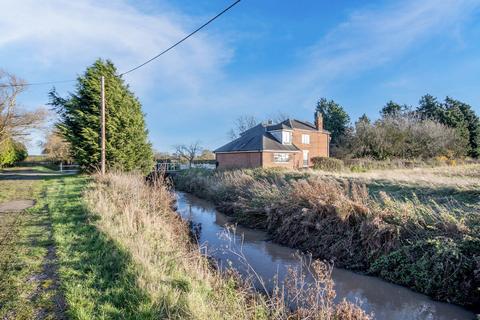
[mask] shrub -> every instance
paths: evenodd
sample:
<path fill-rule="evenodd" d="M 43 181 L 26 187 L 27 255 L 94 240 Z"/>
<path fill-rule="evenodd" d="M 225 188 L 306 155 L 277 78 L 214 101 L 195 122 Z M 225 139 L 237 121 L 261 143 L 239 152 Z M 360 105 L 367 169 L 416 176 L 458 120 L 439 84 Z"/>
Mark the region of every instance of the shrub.
<path fill-rule="evenodd" d="M 343 170 L 344 166 L 344 164 L 342 160 L 334 158 L 324 157 L 313 157 L 312 159 L 313 167 L 314 169 L 328 171 L 339 171 Z"/>
<path fill-rule="evenodd" d="M 19 162 L 24 160 L 27 158 L 28 154 L 26 146 L 23 143 L 15 141 L 13 143 L 13 147 L 15 151 L 15 162 Z"/>
<path fill-rule="evenodd" d="M 12 165 L 15 161 L 15 156 L 16 156 L 12 141 L 10 139 L 6 139 L 0 145 L 0 167 L 3 167 Z"/>
<path fill-rule="evenodd" d="M 422 119 L 409 115 L 397 114 L 382 118 L 374 122 L 364 121 L 358 121 L 355 125 L 355 130 L 345 137 L 345 140 L 339 148 L 343 149 L 338 152 L 338 155 L 358 157 L 369 157 L 379 160 L 384 160 L 393 158 L 412 159 L 426 159 L 443 156 L 450 157 L 462 157 L 466 155 L 468 151 L 468 141 L 455 129 L 430 119 Z"/>
<path fill-rule="evenodd" d="M 27 150 L 24 144 L 20 142 L 14 140 L 10 138 L 6 138 L 0 145 L 0 167 L 10 166 L 17 162 L 25 160 L 28 155 Z"/>

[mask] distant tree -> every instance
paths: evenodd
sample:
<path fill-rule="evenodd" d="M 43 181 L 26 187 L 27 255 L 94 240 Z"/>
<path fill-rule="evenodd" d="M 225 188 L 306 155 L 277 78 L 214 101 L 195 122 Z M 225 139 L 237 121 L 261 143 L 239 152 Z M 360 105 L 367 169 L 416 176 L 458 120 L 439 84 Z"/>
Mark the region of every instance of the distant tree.
<path fill-rule="evenodd" d="M 355 123 L 355 135 L 352 135 L 352 137 L 355 141 L 353 146 L 351 141 L 349 145 L 350 149 L 355 149 L 356 157 L 362 157 L 371 156 L 373 148 L 372 143 L 373 143 L 372 134 L 372 124 L 369 118 L 364 113 Z"/>
<path fill-rule="evenodd" d="M 71 145 L 71 151 L 74 158 L 85 170 L 92 171 L 98 168 L 101 156 L 100 143 L 100 77 L 105 75 L 106 119 L 106 153 L 107 167 L 128 171 L 135 170 L 146 172 L 152 168 L 153 162 L 153 154 L 151 146 L 148 140 L 148 132 L 145 127 L 144 115 L 140 103 L 120 76 L 112 62 L 99 59 L 92 66 L 88 67 L 84 74 L 77 79 L 76 90 L 66 98 L 60 97 L 54 89 L 50 93 L 50 103 L 58 113 L 61 119 L 57 126 L 58 130 Z"/>
<path fill-rule="evenodd" d="M 228 137 L 233 140 L 239 137 L 241 133 L 257 125 L 259 122 L 254 116 L 250 115 L 243 115 L 235 119 L 234 126 L 228 133 Z"/>
<path fill-rule="evenodd" d="M 480 157 L 480 120 L 471 106 L 467 104 L 449 97 L 446 97 L 443 106 L 443 113 L 442 122 L 447 125 L 456 129 L 460 135 L 468 140 L 469 146 L 468 155 L 474 157 Z"/>
<path fill-rule="evenodd" d="M 188 162 L 190 169 L 192 166 L 193 162 L 197 156 L 201 153 L 203 149 L 200 145 L 199 141 L 192 143 L 189 145 L 176 145 L 175 148 L 175 153 L 179 158 Z"/>
<path fill-rule="evenodd" d="M 371 122 L 371 121 L 365 113 L 361 115 L 357 121 L 357 123 L 361 123 L 370 124 Z"/>
<path fill-rule="evenodd" d="M 290 118 L 291 118 L 289 114 L 279 111 L 276 113 L 275 113 L 269 117 L 270 118 L 266 120 L 270 120 L 274 123 L 279 123 L 284 121 Z"/>
<path fill-rule="evenodd" d="M 24 81 L 13 75 L 0 70 L 0 147 L 4 144 L 11 143 L 25 139 L 31 129 L 36 129 L 41 128 L 47 115 L 47 111 L 43 108 L 39 108 L 33 111 L 24 111 L 18 103 L 18 96 L 25 90 Z M 6 145 L 2 148 L 7 149 Z"/>
<path fill-rule="evenodd" d="M 197 159 L 202 160 L 213 160 L 215 159 L 215 155 L 212 151 L 207 149 L 203 149 L 201 153 L 197 158 Z"/>
<path fill-rule="evenodd" d="M 422 96 L 419 102 L 419 104 L 415 112 L 422 120 L 429 119 L 437 121 L 441 121 L 443 117 L 443 109 L 441 105 L 436 98 L 429 94 L 425 94 L 427 95 Z"/>
<path fill-rule="evenodd" d="M 341 136 L 345 134 L 350 123 L 350 119 L 348 115 L 343 108 L 339 104 L 332 100 L 328 101 L 326 98 L 322 98 L 317 102 L 316 111 L 322 112 L 323 118 L 323 123 L 325 129 L 331 132 L 331 144 L 337 144 Z"/>
<path fill-rule="evenodd" d="M 380 112 L 381 116 L 384 117 L 393 116 L 397 116 L 403 114 L 407 114 L 411 108 L 407 105 L 401 105 L 397 103 L 390 100 L 382 109 Z"/>
<path fill-rule="evenodd" d="M 162 160 L 171 159 L 172 157 L 172 155 L 170 153 L 166 152 L 155 151 L 154 154 L 154 159 L 157 160 Z"/>
<path fill-rule="evenodd" d="M 55 162 L 72 163 L 73 161 L 71 147 L 70 143 L 64 139 L 62 135 L 56 130 L 54 130 L 47 134 L 45 142 L 40 145 L 43 147 L 42 154 L 46 155 L 48 159 Z"/>

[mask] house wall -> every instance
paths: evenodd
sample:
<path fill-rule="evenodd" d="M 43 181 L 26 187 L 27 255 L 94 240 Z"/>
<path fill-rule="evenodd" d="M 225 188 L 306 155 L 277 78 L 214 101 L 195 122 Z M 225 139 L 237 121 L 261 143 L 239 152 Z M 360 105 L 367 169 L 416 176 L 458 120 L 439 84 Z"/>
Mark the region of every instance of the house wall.
<path fill-rule="evenodd" d="M 273 167 L 296 168 L 303 168 L 303 152 L 292 152 L 290 162 L 280 163 L 274 162 L 273 152 L 267 151 L 262 152 L 243 152 L 217 153 L 216 158 L 219 169 L 236 168 Z M 301 150 L 309 150 L 309 161 L 308 165 L 312 166 L 311 158 L 320 156 L 325 157 L 329 157 L 329 135 L 321 131 L 304 130 L 294 129 L 293 132 L 292 141 L 295 146 Z M 302 144 L 302 134 L 308 134 L 310 137 L 310 144 Z"/>
<path fill-rule="evenodd" d="M 251 168 L 258 167 L 262 166 L 262 152 L 233 152 L 231 153 L 216 153 L 216 160 L 218 163 L 218 169 L 237 168 Z"/>
<path fill-rule="evenodd" d="M 309 150 L 309 166 L 313 165 L 311 164 L 311 158 L 320 156 L 323 157 L 329 157 L 329 135 L 320 131 L 316 131 L 293 129 L 293 144 L 298 148 L 302 150 Z M 302 144 L 302 134 L 308 134 L 310 137 L 310 144 Z M 301 159 L 303 162 L 303 154 L 301 154 Z M 300 167 L 304 166 L 300 162 Z"/>

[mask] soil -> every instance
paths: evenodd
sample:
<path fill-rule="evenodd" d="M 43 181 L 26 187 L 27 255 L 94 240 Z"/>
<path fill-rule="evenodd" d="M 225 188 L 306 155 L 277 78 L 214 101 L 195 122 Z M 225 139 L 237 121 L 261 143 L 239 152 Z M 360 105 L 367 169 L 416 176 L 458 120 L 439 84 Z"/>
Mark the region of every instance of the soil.
<path fill-rule="evenodd" d="M 24 199 L 26 200 L 16 200 L 5 202 L 0 204 L 0 213 L 20 212 L 34 206 L 36 201 L 28 199 Z"/>

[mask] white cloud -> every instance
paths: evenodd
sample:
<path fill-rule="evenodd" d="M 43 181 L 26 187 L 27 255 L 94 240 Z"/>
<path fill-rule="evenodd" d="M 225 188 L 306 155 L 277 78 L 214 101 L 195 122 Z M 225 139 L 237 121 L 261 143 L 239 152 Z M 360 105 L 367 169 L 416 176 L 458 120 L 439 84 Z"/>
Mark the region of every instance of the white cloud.
<path fill-rule="evenodd" d="M 165 56 L 126 78 L 143 101 L 151 123 L 179 121 L 183 113 L 184 120 L 193 122 L 206 112 L 215 117 L 233 119 L 238 114 L 253 113 L 260 117 L 280 110 L 293 115 L 309 114 L 316 99 L 327 94 L 332 87 L 364 72 L 396 61 L 418 45 L 434 37 L 440 36 L 448 41 L 461 44 L 461 28 L 480 7 L 479 0 L 407 0 L 355 11 L 328 33 L 312 40 L 313 46 L 300 51 L 293 67 L 274 74 L 259 74 L 253 70 L 248 82 L 236 80 L 235 74 L 229 74 L 226 67 L 234 54 L 233 41 L 222 38 L 222 34 L 213 34 L 207 28 Z M 25 74 L 37 74 L 52 79 L 56 72 L 72 75 L 83 70 L 97 57 L 109 57 L 123 71 L 147 59 L 179 39 L 205 19 L 199 20 L 171 9 L 160 12 L 142 12 L 123 0 L 79 0 L 75 1 L 61 0 L 18 0 L 2 2 L 0 17 L 0 59 L 10 58 L 14 66 L 21 67 Z M 213 141 L 217 144 L 219 135 L 224 136 L 229 126 L 228 121 L 216 121 L 216 136 L 199 136 L 204 142 Z M 183 141 L 168 140 L 156 145 L 164 148 Z M 167 133 L 150 129 L 152 134 L 165 137 Z M 168 132 L 169 136 L 174 138 L 175 134 Z"/>
<path fill-rule="evenodd" d="M 123 1 L 106 1 L 83 0 L 77 1 L 55 0 L 46 1 L 28 0 L 18 1 L 5 1 L 0 12 L 0 51 L 6 56 L 8 52 L 12 58 L 27 61 L 32 68 L 43 70 L 67 69 L 76 72 L 82 72 L 84 67 L 90 64 L 98 57 L 109 58 L 113 60 L 121 72 L 144 61 L 184 36 L 195 24 L 190 17 L 185 17 L 170 11 L 162 15 L 141 12 Z M 154 80 L 157 87 L 168 88 L 180 86 L 185 90 L 195 93 L 200 92 L 205 78 L 221 77 L 221 67 L 230 60 L 231 50 L 222 45 L 222 42 L 203 33 L 185 43 L 172 54 L 166 55 L 138 72 L 129 75 L 128 79 L 137 87 L 145 89 Z"/>
<path fill-rule="evenodd" d="M 369 9 L 353 12 L 346 21 L 340 24 L 313 46 L 302 53 L 309 57 L 306 63 L 287 75 L 296 84 L 290 92 L 311 92 L 317 95 L 332 84 L 354 76 L 358 76 L 363 71 L 378 67 L 393 62 L 415 46 L 435 36 L 442 36 L 445 40 L 460 41 L 458 31 L 480 6 L 480 1 L 476 0 L 428 0 L 420 1 L 413 0 L 394 3 L 381 8 Z"/>

